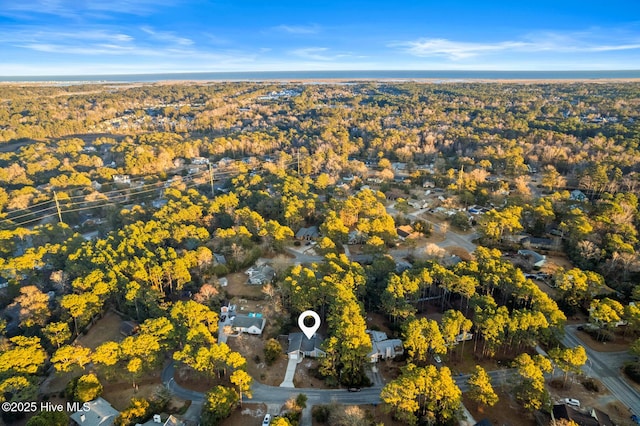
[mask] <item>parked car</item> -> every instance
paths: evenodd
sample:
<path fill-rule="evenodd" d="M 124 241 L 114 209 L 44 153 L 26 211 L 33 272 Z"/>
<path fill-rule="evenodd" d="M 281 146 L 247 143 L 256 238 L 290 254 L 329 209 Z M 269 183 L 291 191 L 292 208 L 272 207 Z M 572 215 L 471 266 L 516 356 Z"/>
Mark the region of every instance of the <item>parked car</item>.
<path fill-rule="evenodd" d="M 360 392 L 361 390 L 361 388 L 355 387 L 351 387 L 347 389 L 349 393 L 350 392 Z"/>
<path fill-rule="evenodd" d="M 640 416 L 633 414 L 630 418 L 634 423 L 640 425 Z"/>
<path fill-rule="evenodd" d="M 269 426 L 269 425 L 271 422 L 271 416 L 270 414 L 266 414 L 263 420 L 262 425 L 263 426 Z"/>
<path fill-rule="evenodd" d="M 437 363 L 442 363 L 442 361 L 439 355 L 434 355 L 434 359 L 436 362 Z"/>
<path fill-rule="evenodd" d="M 569 405 L 571 405 L 579 408 L 581 405 L 579 400 L 572 398 L 565 398 L 561 401 Z"/>

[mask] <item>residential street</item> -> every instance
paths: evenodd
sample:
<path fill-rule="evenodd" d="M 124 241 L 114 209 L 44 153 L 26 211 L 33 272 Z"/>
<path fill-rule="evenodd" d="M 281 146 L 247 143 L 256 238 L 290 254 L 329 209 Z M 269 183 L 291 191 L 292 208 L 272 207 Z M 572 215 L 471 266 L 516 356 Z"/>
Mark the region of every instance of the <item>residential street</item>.
<path fill-rule="evenodd" d="M 581 341 L 576 334 L 577 325 L 565 326 L 565 335 L 561 342 L 566 346 L 570 347 L 583 346 L 587 353 L 589 361 L 583 368 L 584 373 L 588 376 L 596 378 L 602 382 L 611 392 L 613 396 L 629 408 L 635 408 L 636 412 L 640 406 L 640 393 L 627 383 L 622 376 L 621 368 L 625 361 L 631 360 L 632 356 L 626 352 L 598 352 L 590 348 Z"/>

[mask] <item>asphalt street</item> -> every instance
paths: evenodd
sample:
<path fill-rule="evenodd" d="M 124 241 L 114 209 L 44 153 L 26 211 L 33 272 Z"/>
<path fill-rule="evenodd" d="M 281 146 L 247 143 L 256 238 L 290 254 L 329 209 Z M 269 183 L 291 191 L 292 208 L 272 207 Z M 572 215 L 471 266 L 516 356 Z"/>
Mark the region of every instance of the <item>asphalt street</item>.
<path fill-rule="evenodd" d="M 599 352 L 590 348 L 581 341 L 576 335 L 577 329 L 577 325 L 565 326 L 565 335 L 561 342 L 567 347 L 572 347 L 581 346 L 585 348 L 589 360 L 583 368 L 583 372 L 588 376 L 593 377 L 599 380 L 610 390 L 614 397 L 635 412 L 640 412 L 640 393 L 627 383 L 622 376 L 621 368 L 625 362 L 631 360 L 632 356 L 626 352 Z"/>

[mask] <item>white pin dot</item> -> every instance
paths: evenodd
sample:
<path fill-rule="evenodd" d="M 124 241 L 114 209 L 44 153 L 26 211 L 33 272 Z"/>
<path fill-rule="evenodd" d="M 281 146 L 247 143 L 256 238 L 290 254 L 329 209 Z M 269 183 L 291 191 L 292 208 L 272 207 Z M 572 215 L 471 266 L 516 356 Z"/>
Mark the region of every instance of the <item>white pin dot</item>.
<path fill-rule="evenodd" d="M 321 322 L 319 315 L 315 312 L 311 310 L 307 310 L 301 314 L 298 319 L 298 324 L 300 328 L 307 338 L 311 339 L 316 332 L 320 328 Z M 312 326 L 305 326 L 304 320 L 308 317 L 312 317 L 315 321 Z"/>

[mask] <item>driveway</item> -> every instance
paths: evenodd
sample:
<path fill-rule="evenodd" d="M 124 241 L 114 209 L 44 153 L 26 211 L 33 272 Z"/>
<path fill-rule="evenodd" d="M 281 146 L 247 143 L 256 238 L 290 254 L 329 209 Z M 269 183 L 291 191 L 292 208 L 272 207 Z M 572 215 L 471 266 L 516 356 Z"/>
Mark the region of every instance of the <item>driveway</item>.
<path fill-rule="evenodd" d="M 297 359 L 293 359 L 289 358 L 288 361 L 285 377 L 283 381 L 280 385 L 280 387 L 291 388 L 295 387 L 293 382 L 298 361 Z"/>

